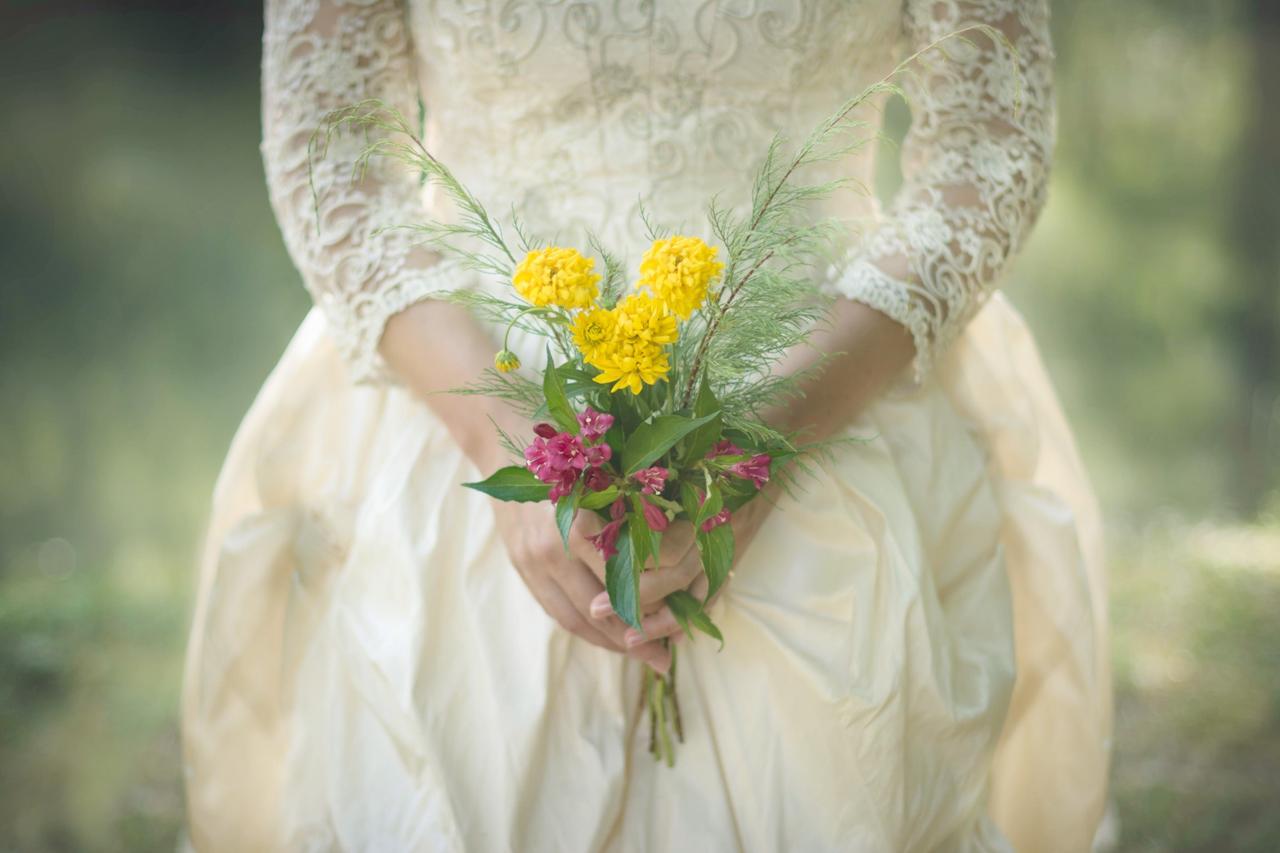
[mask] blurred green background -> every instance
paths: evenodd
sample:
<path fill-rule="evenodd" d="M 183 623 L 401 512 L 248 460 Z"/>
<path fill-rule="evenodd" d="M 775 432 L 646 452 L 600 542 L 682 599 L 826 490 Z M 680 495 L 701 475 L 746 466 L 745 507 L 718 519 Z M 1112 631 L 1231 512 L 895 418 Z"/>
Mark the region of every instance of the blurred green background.
<path fill-rule="evenodd" d="M 194 4 L 9 1 L 0 13 L 0 683 L 0 850 L 169 850 L 179 836 L 182 812 L 176 706 L 199 536 L 214 479 L 233 430 L 309 304 L 269 211 L 257 147 L 260 7 L 250 2 Z M 1007 289 L 1037 332 L 1109 516 L 1118 715 L 1114 779 L 1119 849 L 1137 851 L 1280 850 L 1280 267 L 1280 5 L 1268 0 L 1077 0 L 1054 2 L 1059 65 L 1060 143 L 1051 202 Z"/>

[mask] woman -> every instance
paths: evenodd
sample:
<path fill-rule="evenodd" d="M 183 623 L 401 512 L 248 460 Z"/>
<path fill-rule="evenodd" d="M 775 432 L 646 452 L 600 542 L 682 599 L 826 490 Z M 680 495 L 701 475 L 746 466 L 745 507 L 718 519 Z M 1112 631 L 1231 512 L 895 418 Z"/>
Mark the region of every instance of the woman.
<path fill-rule="evenodd" d="M 1085 850 L 1104 801 L 1110 709 L 1097 511 L 1029 332 L 1004 300 L 989 295 L 1043 204 L 1053 128 L 1047 0 L 705 0 L 486 2 L 482 0 L 268 0 L 264 44 L 264 159 L 274 207 L 292 254 L 316 303 L 242 425 L 218 484 L 188 661 L 184 723 L 191 839 L 198 849 L 519 850 Z M 861 200 L 839 193 L 814 210 L 850 221 L 847 245 L 824 285 L 842 298 L 816 345 L 836 358 L 799 403 L 773 418 L 810 434 L 873 437 L 844 447 L 794 496 L 738 514 L 736 575 L 711 611 L 728 641 L 684 643 L 679 670 L 686 737 L 673 770 L 654 763 L 637 731 L 639 667 L 671 664 L 660 638 L 674 631 L 660 597 L 689 583 L 696 557 L 672 547 L 644 590 L 647 637 L 628 633 L 601 603 L 597 561 L 577 528 L 570 556 L 561 550 L 545 506 L 498 504 L 458 486 L 506 462 L 493 424 L 519 434 L 530 429 L 497 401 L 436 393 L 472 380 L 493 357 L 496 331 L 434 295 L 444 289 L 494 286 L 387 227 L 454 215 L 445 201 L 385 161 L 354 182 L 349 167 L 367 140 L 343 135 L 309 167 L 308 144 L 326 111 L 375 97 L 414 117 L 422 100 L 427 144 L 492 211 L 514 209 L 535 228 L 577 245 L 588 227 L 634 262 L 640 251 L 639 201 L 660 221 L 709 238 L 701 213 L 712 194 L 741 204 L 753 169 L 776 130 L 798 136 L 909 53 L 974 24 L 987 27 L 927 50 L 905 78 L 914 120 L 904 150 L 906 184 L 873 228 L 858 234 Z M 869 177 L 866 157 L 830 164 L 830 171 Z M 537 362 L 530 340 L 516 342 L 525 363 Z"/>

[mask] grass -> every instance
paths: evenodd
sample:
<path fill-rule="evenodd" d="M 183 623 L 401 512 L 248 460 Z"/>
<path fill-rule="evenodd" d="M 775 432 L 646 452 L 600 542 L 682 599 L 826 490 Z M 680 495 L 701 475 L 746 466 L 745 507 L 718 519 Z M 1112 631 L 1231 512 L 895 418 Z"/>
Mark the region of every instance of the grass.
<path fill-rule="evenodd" d="M 1280 526 L 1183 525 L 1166 520 L 1124 537 L 1114 548 L 1112 591 L 1113 655 L 1117 693 L 1116 752 L 1113 788 L 1121 820 L 1121 850 L 1133 851 L 1275 851 L 1280 844 L 1280 682 Z"/>

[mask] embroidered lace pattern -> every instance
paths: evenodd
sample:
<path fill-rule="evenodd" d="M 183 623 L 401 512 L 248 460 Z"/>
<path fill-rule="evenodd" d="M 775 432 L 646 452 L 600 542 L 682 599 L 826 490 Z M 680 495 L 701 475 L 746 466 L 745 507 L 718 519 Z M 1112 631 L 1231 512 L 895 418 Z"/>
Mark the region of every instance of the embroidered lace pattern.
<path fill-rule="evenodd" d="M 910 331 L 916 347 L 915 376 L 925 377 L 936 354 L 942 352 L 975 313 L 1025 239 L 1045 199 L 1054 131 L 1054 119 L 1047 3 L 1021 0 L 930 0 L 908 4 L 904 23 L 908 43 L 919 49 L 950 33 L 969 30 L 924 53 L 903 80 L 914 120 L 903 147 L 905 184 L 885 217 L 849 253 L 843 264 L 833 269 L 827 286 L 838 293 L 865 303 L 893 317 Z"/>

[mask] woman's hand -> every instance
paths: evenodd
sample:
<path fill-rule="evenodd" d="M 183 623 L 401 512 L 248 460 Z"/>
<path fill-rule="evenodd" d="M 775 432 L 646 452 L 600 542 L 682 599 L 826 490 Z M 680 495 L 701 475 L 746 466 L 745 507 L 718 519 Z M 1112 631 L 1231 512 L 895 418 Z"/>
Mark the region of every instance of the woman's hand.
<path fill-rule="evenodd" d="M 482 375 L 483 368 L 492 363 L 495 344 L 489 333 L 464 307 L 444 301 L 428 300 L 414 304 L 388 321 L 379 349 L 397 374 L 441 419 L 464 452 L 483 473 L 511 463 L 508 453 L 499 443 L 497 427 L 513 435 L 525 434 L 531 425 L 499 399 L 441 393 L 465 385 Z M 597 555 L 580 532 L 571 537 L 571 554 L 566 554 L 550 510 L 545 504 L 514 504 L 494 502 L 498 528 L 511 559 L 531 593 L 549 615 L 566 630 L 598 646 L 627 654 L 664 673 L 670 665 L 670 652 L 660 643 L 639 644 L 628 649 L 623 639 L 626 627 L 619 619 L 591 619 L 590 604 L 602 590 L 603 562 L 597 575 L 582 560 Z"/>
<path fill-rule="evenodd" d="M 570 552 L 566 552 L 553 518 L 545 504 L 499 503 L 495 508 L 499 530 L 514 565 L 531 593 L 547 613 L 565 630 L 589 642 L 612 651 L 623 652 L 663 674 L 670 668 L 670 651 L 660 642 L 625 643 L 626 625 L 615 617 L 594 618 L 591 611 L 592 602 L 602 593 L 603 563 L 585 537 L 590 528 L 576 527 L 570 538 Z M 599 566 L 598 572 L 582 560 L 593 555 Z"/>
<path fill-rule="evenodd" d="M 692 527 L 687 521 L 671 526 L 664 535 L 658 565 L 640 574 L 640 612 L 645 614 L 641 621 L 643 633 L 628 628 L 622 637 L 626 648 L 641 648 L 658 645 L 663 638 L 672 637 L 675 643 L 681 639 L 681 628 L 665 602 L 666 595 L 679 590 L 686 590 L 701 600 L 706 595 L 708 584 L 694 540 Z M 738 564 L 773 507 L 773 499 L 769 493 L 748 503 L 732 514 L 730 522 L 734 532 L 734 567 Z M 597 623 L 613 615 L 607 595 L 603 593 L 591 604 L 590 613 Z M 707 606 L 714 602 L 727 586 L 727 578 Z"/>
<path fill-rule="evenodd" d="M 689 587 L 700 572 L 692 529 L 687 522 L 671 526 L 663 535 L 656 567 L 642 572 L 639 579 L 638 609 L 641 614 L 649 614 L 662 607 L 665 596 L 672 592 Z M 607 593 L 602 592 L 590 603 L 590 616 L 596 620 L 616 620 Z M 596 515 L 583 513 L 575 525 L 575 531 L 581 531 L 583 537 L 594 535 L 604 526 Z M 604 577 L 604 559 L 594 552 L 584 555 L 584 560 L 602 581 Z"/>

